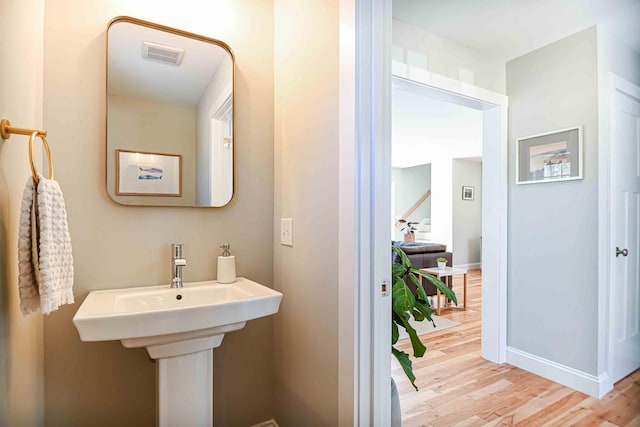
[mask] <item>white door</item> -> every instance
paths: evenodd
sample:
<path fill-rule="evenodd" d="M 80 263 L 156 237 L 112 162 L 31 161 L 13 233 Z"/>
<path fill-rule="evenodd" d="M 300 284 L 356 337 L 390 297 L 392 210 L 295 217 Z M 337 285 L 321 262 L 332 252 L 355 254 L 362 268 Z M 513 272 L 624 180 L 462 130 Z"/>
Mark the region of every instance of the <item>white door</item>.
<path fill-rule="evenodd" d="M 610 331 L 613 335 L 611 360 L 612 378 L 614 383 L 640 367 L 640 238 L 640 87 L 637 93 L 633 90 L 625 91 L 615 90 L 613 103 L 612 130 L 613 177 L 614 229 L 613 243 L 617 247 L 611 248 L 617 253 L 613 265 L 614 272 L 613 295 L 613 327 Z"/>

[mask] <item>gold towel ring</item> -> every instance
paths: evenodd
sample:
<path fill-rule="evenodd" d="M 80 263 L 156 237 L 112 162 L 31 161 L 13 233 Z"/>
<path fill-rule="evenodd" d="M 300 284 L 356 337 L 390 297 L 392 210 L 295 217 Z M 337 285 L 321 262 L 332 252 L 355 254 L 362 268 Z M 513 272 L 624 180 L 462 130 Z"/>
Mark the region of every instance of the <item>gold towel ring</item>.
<path fill-rule="evenodd" d="M 37 170 L 36 170 L 33 153 L 33 143 L 36 137 L 40 137 L 48 159 L 49 179 L 53 179 L 54 175 L 54 170 L 53 166 L 51 153 L 49 145 L 44 135 L 38 131 L 34 131 L 30 136 L 29 143 L 29 160 L 33 178 L 36 185 L 39 183 L 39 179 Z"/>

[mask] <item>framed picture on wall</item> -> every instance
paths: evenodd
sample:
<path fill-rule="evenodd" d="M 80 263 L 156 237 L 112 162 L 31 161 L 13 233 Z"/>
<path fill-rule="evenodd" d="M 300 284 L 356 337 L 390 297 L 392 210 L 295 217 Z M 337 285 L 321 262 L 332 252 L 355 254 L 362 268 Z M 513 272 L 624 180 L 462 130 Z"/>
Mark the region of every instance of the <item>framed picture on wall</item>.
<path fill-rule="evenodd" d="M 116 194 L 123 196 L 157 196 L 182 197 L 182 155 L 174 154 L 130 151 L 117 149 L 116 154 Z"/>
<path fill-rule="evenodd" d="M 582 144 L 582 127 L 575 127 L 517 139 L 516 145 L 516 184 L 524 184 L 543 183 L 583 179 Z"/>
<path fill-rule="evenodd" d="M 475 188 L 470 186 L 463 186 L 462 189 L 462 200 L 474 200 L 475 190 Z"/>

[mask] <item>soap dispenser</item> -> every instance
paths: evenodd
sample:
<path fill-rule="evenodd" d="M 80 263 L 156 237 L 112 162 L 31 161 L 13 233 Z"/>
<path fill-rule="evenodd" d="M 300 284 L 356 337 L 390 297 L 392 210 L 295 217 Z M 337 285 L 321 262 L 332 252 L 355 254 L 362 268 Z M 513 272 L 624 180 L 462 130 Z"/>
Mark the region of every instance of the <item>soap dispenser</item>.
<path fill-rule="evenodd" d="M 236 278 L 236 271 L 235 256 L 230 255 L 230 244 L 226 243 L 219 247 L 222 248 L 223 252 L 221 256 L 218 256 L 217 277 L 217 282 L 223 284 L 227 284 L 235 282 Z"/>

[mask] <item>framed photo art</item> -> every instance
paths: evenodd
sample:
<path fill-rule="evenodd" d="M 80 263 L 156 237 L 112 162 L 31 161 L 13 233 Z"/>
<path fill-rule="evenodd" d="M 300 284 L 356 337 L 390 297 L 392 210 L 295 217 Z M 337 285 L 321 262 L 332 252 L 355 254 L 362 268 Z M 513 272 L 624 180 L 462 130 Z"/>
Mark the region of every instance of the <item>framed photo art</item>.
<path fill-rule="evenodd" d="M 462 189 L 462 200 L 470 200 L 470 201 L 474 200 L 475 188 L 470 186 L 463 186 Z"/>
<path fill-rule="evenodd" d="M 182 155 L 174 154 L 130 151 L 117 149 L 116 154 L 116 194 L 123 196 L 155 196 L 182 197 Z"/>
<path fill-rule="evenodd" d="M 517 139 L 516 145 L 516 184 L 527 184 L 552 182 L 583 179 L 582 127 L 575 127 Z"/>

